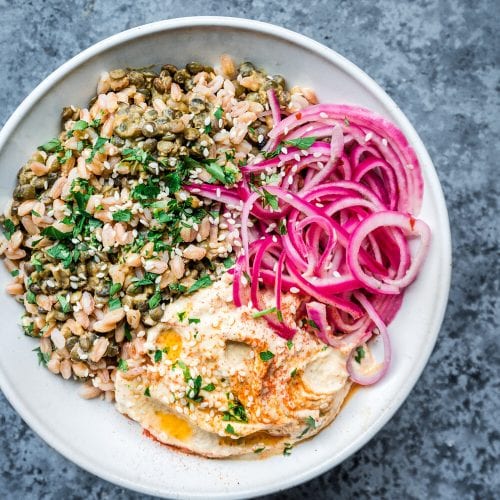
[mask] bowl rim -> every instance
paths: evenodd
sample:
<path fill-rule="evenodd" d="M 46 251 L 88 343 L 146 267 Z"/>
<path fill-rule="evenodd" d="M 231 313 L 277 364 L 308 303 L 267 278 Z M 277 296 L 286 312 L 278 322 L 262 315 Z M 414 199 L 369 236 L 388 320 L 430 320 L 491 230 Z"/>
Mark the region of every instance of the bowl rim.
<path fill-rule="evenodd" d="M 437 212 L 435 216 L 442 231 L 440 236 L 444 266 L 440 277 L 441 289 L 436 301 L 434 314 L 429 329 L 432 333 L 422 355 L 414 365 L 411 374 L 396 394 L 392 403 L 372 425 L 342 453 L 338 461 L 329 460 L 306 469 L 300 475 L 278 481 L 271 486 L 261 487 L 257 485 L 251 490 L 228 493 L 222 491 L 209 498 L 249 498 L 287 489 L 312 479 L 344 461 L 371 440 L 394 415 L 404 402 L 419 379 L 435 345 L 445 314 L 450 287 L 452 255 L 451 236 L 448 214 L 443 191 L 433 163 L 421 139 L 411 123 L 394 101 L 375 81 L 356 65 L 332 49 L 306 36 L 274 24 L 250 19 L 220 16 L 194 16 L 162 20 L 125 30 L 99 41 L 62 64 L 42 81 L 21 103 L 8 119 L 0 132 L 0 151 L 14 130 L 40 98 L 50 91 L 52 87 L 74 69 L 102 52 L 128 41 L 160 32 L 183 28 L 206 27 L 222 27 L 235 28 L 278 37 L 315 53 L 337 65 L 374 95 L 393 115 L 418 155 L 427 166 L 426 173 L 436 195 Z M 30 428 L 50 446 L 66 458 L 92 474 L 120 486 L 143 493 L 158 496 L 162 493 L 108 471 L 98 469 L 92 462 L 77 454 L 66 445 L 65 441 L 52 434 L 50 426 L 36 420 L 18 396 L 14 386 L 10 384 L 0 364 L 0 388 L 9 402 Z M 198 496 L 190 494 L 190 498 L 208 498 L 201 491 Z"/>

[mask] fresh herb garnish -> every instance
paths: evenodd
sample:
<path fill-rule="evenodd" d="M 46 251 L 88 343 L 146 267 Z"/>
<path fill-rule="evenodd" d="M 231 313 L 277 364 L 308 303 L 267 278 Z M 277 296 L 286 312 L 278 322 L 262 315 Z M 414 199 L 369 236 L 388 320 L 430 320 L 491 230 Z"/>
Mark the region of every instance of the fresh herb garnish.
<path fill-rule="evenodd" d="M 316 427 L 316 422 L 314 418 L 310 416 L 305 419 L 306 427 L 298 437 L 299 439 L 301 438 L 311 430 L 315 429 Z"/>
<path fill-rule="evenodd" d="M 149 385 L 148 388 L 147 386 L 144 392 L 144 395 L 148 397 L 151 397 L 150 389 Z"/>
<path fill-rule="evenodd" d="M 284 144 L 294 146 L 302 150 L 307 149 L 312 146 L 312 144 L 316 141 L 316 137 L 312 136 L 310 137 L 305 137 L 294 139 L 284 141 Z"/>
<path fill-rule="evenodd" d="M 235 262 L 233 258 L 227 257 L 223 262 L 223 266 L 224 264 L 225 269 L 229 269 L 233 266 Z"/>
<path fill-rule="evenodd" d="M 279 234 L 284 235 L 288 234 L 287 233 L 286 221 L 282 220 L 279 222 L 278 230 Z"/>
<path fill-rule="evenodd" d="M 188 318 L 188 323 L 191 324 L 196 324 L 200 323 L 201 320 L 198 318 Z"/>
<path fill-rule="evenodd" d="M 46 152 L 57 152 L 61 150 L 62 148 L 60 140 L 56 138 L 53 138 L 48 141 L 37 148 L 38 150 L 42 150 Z"/>
<path fill-rule="evenodd" d="M 202 386 L 202 390 L 204 390 L 208 392 L 211 392 L 215 390 L 215 385 L 212 383 L 210 383 L 203 387 Z"/>
<path fill-rule="evenodd" d="M 202 288 L 205 288 L 209 286 L 213 283 L 211 278 L 209 275 L 205 275 L 199 279 L 187 289 L 187 293 L 192 293 Z"/>
<path fill-rule="evenodd" d="M 225 428 L 225 432 L 229 434 L 236 435 L 236 433 L 233 426 L 231 424 L 227 424 Z"/>
<path fill-rule="evenodd" d="M 288 349 L 291 350 L 293 347 L 293 342 L 292 340 L 288 340 L 286 343 Z"/>
<path fill-rule="evenodd" d="M 248 419 L 245 408 L 239 400 L 235 399 L 236 400 L 228 400 L 228 410 L 223 413 L 223 420 L 228 421 L 235 421 L 243 423 L 247 423 Z"/>
<path fill-rule="evenodd" d="M 222 118 L 223 113 L 223 109 L 219 106 L 215 111 L 214 113 L 214 117 L 218 120 Z"/>
<path fill-rule="evenodd" d="M 160 303 L 162 299 L 162 295 L 160 291 L 161 290 L 156 290 L 156 291 L 153 296 L 149 299 L 148 303 L 149 309 L 155 309 Z"/>
<path fill-rule="evenodd" d="M 275 355 L 271 352 L 269 351 L 259 352 L 260 359 L 265 362 L 270 361 Z"/>
<path fill-rule="evenodd" d="M 132 283 L 134 284 L 135 288 L 142 286 L 154 285 L 157 277 L 158 275 L 154 273 L 148 272 L 147 271 L 142 279 L 140 279 L 136 278 L 132 279 Z"/>
<path fill-rule="evenodd" d="M 119 371 L 126 372 L 128 369 L 128 365 L 127 361 L 121 358 L 120 357 L 117 367 Z"/>
<path fill-rule="evenodd" d="M 307 322 L 308 325 L 315 329 L 319 330 L 319 327 L 314 320 L 310 319 L 308 319 Z"/>
<path fill-rule="evenodd" d="M 108 307 L 110 311 L 117 309 L 122 307 L 122 304 L 120 298 L 113 298 L 108 301 Z"/>
<path fill-rule="evenodd" d="M 163 352 L 162 350 L 158 349 L 157 349 L 154 354 L 154 362 L 157 363 L 161 361 L 162 360 Z"/>
<path fill-rule="evenodd" d="M 366 353 L 363 347 L 357 347 L 356 350 L 355 361 L 360 364 L 362 359 L 365 358 Z"/>
<path fill-rule="evenodd" d="M 63 313 L 67 313 L 71 311 L 71 306 L 68 301 L 66 297 L 62 295 L 58 295 L 57 298 L 61 308 L 61 310 Z"/>
<path fill-rule="evenodd" d="M 19 269 L 15 269 L 10 272 L 11 276 L 15 277 L 19 275 Z"/>
<path fill-rule="evenodd" d="M 271 307 L 252 314 L 252 317 L 255 319 L 259 318 L 268 314 L 271 314 L 277 312 L 277 310 L 276 306 L 272 307 Z"/>
<path fill-rule="evenodd" d="M 290 456 L 293 448 L 293 444 L 287 443 L 285 443 L 284 446 L 283 455 L 285 456 Z"/>
<path fill-rule="evenodd" d="M 160 188 L 152 179 L 147 182 L 149 183 L 137 184 L 132 191 L 131 195 L 133 200 L 142 202 L 154 199 L 156 199 L 160 192 Z"/>
<path fill-rule="evenodd" d="M 291 373 L 290 375 L 292 378 L 296 376 L 297 374 L 297 368 L 294 368 Z"/>
<path fill-rule="evenodd" d="M 30 290 L 29 289 L 26 293 L 26 298 L 27 302 L 31 304 L 35 304 L 36 302 L 36 295 Z"/>
<path fill-rule="evenodd" d="M 112 283 L 112 284 L 109 291 L 109 296 L 112 297 L 122 289 L 122 284 L 120 283 Z"/>
<path fill-rule="evenodd" d="M 130 210 L 124 209 L 123 210 L 119 210 L 112 213 L 112 219 L 115 221 L 125 222 L 129 222 L 132 218 L 132 214 Z"/>
<path fill-rule="evenodd" d="M 59 260 L 63 263 L 63 267 L 67 269 L 70 267 L 71 263 L 78 261 L 80 254 L 79 250 L 71 250 L 68 246 L 63 243 L 57 243 L 57 244 L 47 249 L 46 252 L 49 256 L 57 260 Z"/>
<path fill-rule="evenodd" d="M 184 311 L 177 313 L 177 315 L 178 317 L 180 322 L 184 321 L 184 320 L 186 316 L 186 311 Z"/>
<path fill-rule="evenodd" d="M 79 131 L 84 130 L 89 126 L 88 122 L 84 120 L 79 120 L 75 122 L 72 129 L 73 130 Z"/>
<path fill-rule="evenodd" d="M 42 236 L 46 236 L 50 239 L 55 240 L 60 240 L 71 239 L 73 232 L 71 231 L 67 232 L 63 232 L 51 226 L 44 228 L 41 232 Z"/>
<path fill-rule="evenodd" d="M 39 347 L 35 349 L 32 350 L 37 353 L 37 357 L 38 359 L 39 365 L 42 365 L 46 367 L 48 363 L 50 360 L 50 355 L 51 354 L 42 352 L 40 348 Z"/>
<path fill-rule="evenodd" d="M 87 159 L 86 162 L 88 163 L 92 162 L 94 158 L 97 153 L 101 153 L 104 145 L 105 145 L 105 143 L 109 141 L 109 138 L 101 137 L 99 136 L 96 141 L 93 147 L 91 154 Z"/>
<path fill-rule="evenodd" d="M 264 189 L 262 190 L 264 199 L 263 206 L 270 206 L 273 210 L 277 210 L 279 209 L 279 205 L 277 196 L 273 195 Z"/>
<path fill-rule="evenodd" d="M 10 240 L 13 234 L 16 230 L 16 226 L 12 220 L 10 219 L 5 219 L 3 223 L 3 231 L 7 239 Z"/>
<path fill-rule="evenodd" d="M 127 341 L 131 341 L 132 339 L 132 337 L 130 327 L 128 323 L 125 323 L 124 326 L 125 337 Z"/>
<path fill-rule="evenodd" d="M 265 447 L 260 447 L 262 448 L 258 448 L 252 451 L 256 454 L 258 454 L 265 450 Z"/>

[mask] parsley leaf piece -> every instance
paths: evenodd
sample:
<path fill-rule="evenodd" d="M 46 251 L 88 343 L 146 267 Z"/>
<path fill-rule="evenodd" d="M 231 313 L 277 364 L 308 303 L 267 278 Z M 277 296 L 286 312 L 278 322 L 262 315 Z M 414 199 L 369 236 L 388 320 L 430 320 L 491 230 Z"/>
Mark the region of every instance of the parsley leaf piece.
<path fill-rule="evenodd" d="M 148 388 L 147 386 L 144 392 L 144 395 L 148 397 L 151 397 L 150 389 L 149 385 Z"/>
<path fill-rule="evenodd" d="M 233 266 L 235 262 L 233 258 L 227 257 L 223 262 L 223 264 L 225 269 L 229 269 Z"/>
<path fill-rule="evenodd" d="M 154 362 L 157 363 L 161 361 L 162 360 L 163 352 L 162 350 L 158 349 L 157 349 L 154 354 Z"/>
<path fill-rule="evenodd" d="M 19 269 L 16 269 L 12 270 L 10 274 L 11 274 L 11 276 L 15 277 L 19 275 Z"/>
<path fill-rule="evenodd" d="M 315 419 L 311 416 L 310 416 L 305 419 L 306 427 L 298 437 L 299 439 L 301 438 L 311 430 L 316 428 L 316 423 Z"/>
<path fill-rule="evenodd" d="M 209 275 L 205 275 L 197 280 L 195 283 L 188 288 L 187 293 L 192 293 L 202 288 L 205 288 L 209 286 L 213 283 L 211 278 Z"/>
<path fill-rule="evenodd" d="M 284 144 L 294 146 L 302 150 L 308 149 L 316 141 L 316 137 L 312 136 L 310 137 L 305 137 L 284 141 Z"/>
<path fill-rule="evenodd" d="M 293 445 L 289 443 L 285 443 L 284 445 L 283 454 L 285 456 L 290 456 L 293 448 Z"/>
<path fill-rule="evenodd" d="M 122 307 L 122 304 L 120 298 L 113 298 L 108 301 L 108 307 L 110 311 L 117 309 Z"/>
<path fill-rule="evenodd" d="M 284 235 L 288 234 L 287 233 L 286 221 L 282 220 L 279 222 L 278 230 L 279 234 Z"/>
<path fill-rule="evenodd" d="M 216 163 L 211 163 L 205 166 L 208 173 L 215 179 L 219 181 L 224 184 L 226 183 L 226 177 L 224 171 L 222 167 Z"/>
<path fill-rule="evenodd" d="M 202 390 L 204 390 L 208 392 L 211 392 L 215 390 L 215 385 L 212 383 L 210 383 L 203 387 L 202 386 Z"/>
<path fill-rule="evenodd" d="M 112 297 L 122 289 L 122 287 L 121 283 L 112 283 L 111 288 L 110 286 L 109 296 Z"/>
<path fill-rule="evenodd" d="M 47 366 L 47 365 L 50 360 L 50 355 L 51 354 L 42 352 L 40 348 L 39 347 L 35 349 L 32 350 L 37 353 L 37 357 L 38 359 L 39 365 Z"/>
<path fill-rule="evenodd" d="M 186 316 L 186 311 L 184 311 L 177 313 L 177 315 L 178 317 L 180 322 L 184 321 L 184 320 Z"/>
<path fill-rule="evenodd" d="M 27 302 L 31 304 L 35 304 L 36 302 L 36 295 L 30 290 L 29 289 L 26 293 L 26 298 Z"/>
<path fill-rule="evenodd" d="M 12 220 L 10 219 L 5 219 L 3 223 L 3 231 L 7 239 L 10 240 L 13 234 L 16 230 L 16 226 Z"/>
<path fill-rule="evenodd" d="M 165 183 L 169 190 L 169 194 L 173 194 L 179 191 L 182 185 L 182 182 L 181 177 L 178 172 L 171 172 L 165 176 Z"/>
<path fill-rule="evenodd" d="M 319 330 L 319 327 L 314 320 L 310 319 L 308 319 L 307 322 L 308 325 L 315 329 Z"/>
<path fill-rule="evenodd" d="M 99 136 L 96 141 L 94 145 L 90 156 L 86 161 L 87 163 L 91 163 L 94 158 L 96 154 L 101 152 L 103 147 L 105 143 L 109 141 L 109 139 L 104 137 Z"/>
<path fill-rule="evenodd" d="M 275 150 L 274 150 L 270 152 L 263 152 L 263 156 L 268 159 L 273 158 L 281 154 L 283 145 L 282 144 L 278 144 L 278 145 Z"/>
<path fill-rule="evenodd" d="M 214 115 L 214 117 L 218 120 L 222 118 L 223 114 L 223 110 L 220 106 L 215 110 Z"/>
<path fill-rule="evenodd" d="M 228 400 L 228 410 L 223 413 L 223 420 L 228 421 L 235 421 L 243 423 L 247 423 L 248 419 L 245 408 L 239 400 L 235 399 L 236 400 Z"/>
<path fill-rule="evenodd" d="M 58 294 L 57 299 L 61 307 L 61 311 L 64 313 L 67 313 L 71 311 L 71 306 L 65 296 L 61 295 L 59 295 Z"/>
<path fill-rule="evenodd" d="M 291 373 L 290 375 L 292 378 L 296 376 L 297 374 L 297 368 L 294 368 Z"/>
<path fill-rule="evenodd" d="M 149 309 L 155 309 L 160 303 L 162 299 L 162 295 L 160 291 L 158 289 L 154 294 L 149 300 L 148 303 Z"/>
<path fill-rule="evenodd" d="M 277 196 L 273 195 L 264 189 L 261 191 L 263 191 L 264 201 L 263 206 L 269 206 L 274 210 L 279 210 L 279 205 Z"/>
<path fill-rule="evenodd" d="M 274 356 L 275 355 L 271 352 L 269 351 L 259 352 L 260 359 L 265 362 L 270 361 Z"/>
<path fill-rule="evenodd" d="M 184 293 L 187 291 L 187 287 L 179 283 L 171 283 L 170 285 L 169 283 L 169 288 L 172 292 L 179 293 Z"/>
<path fill-rule="evenodd" d="M 132 339 L 132 337 L 130 327 L 128 323 L 125 323 L 124 325 L 125 337 L 127 341 L 131 341 Z"/>
<path fill-rule="evenodd" d="M 56 138 L 54 138 L 41 145 L 36 149 L 41 150 L 48 152 L 57 152 L 61 150 L 62 148 L 60 140 Z"/>
<path fill-rule="evenodd" d="M 115 221 L 125 222 L 129 222 L 132 218 L 132 214 L 130 210 L 124 209 L 123 210 L 119 210 L 112 213 L 112 219 Z"/>
<path fill-rule="evenodd" d="M 158 185 L 152 183 L 151 181 L 147 183 L 139 184 L 134 187 L 131 194 L 132 198 L 136 201 L 147 201 L 152 199 L 156 199 L 160 192 L 160 189 Z"/>
<path fill-rule="evenodd" d="M 189 325 L 190 324 L 196 324 L 200 323 L 200 319 L 198 318 L 188 318 Z"/>
<path fill-rule="evenodd" d="M 126 372 L 128 369 L 128 365 L 127 361 L 121 358 L 120 357 L 117 367 L 119 371 Z"/>
<path fill-rule="evenodd" d="M 288 340 L 286 343 L 288 349 L 291 350 L 293 347 L 293 342 L 292 340 Z"/>
<path fill-rule="evenodd" d="M 255 319 L 259 318 L 268 314 L 275 313 L 277 310 L 276 306 L 274 306 L 260 311 L 251 315 Z"/>
<path fill-rule="evenodd" d="M 236 433 L 233 426 L 231 424 L 227 424 L 225 428 L 225 432 L 229 434 L 236 435 Z"/>
<path fill-rule="evenodd" d="M 46 236 L 50 239 L 55 240 L 60 240 L 71 239 L 73 233 L 72 231 L 68 232 L 63 232 L 51 226 L 45 228 L 41 231 L 41 235 Z"/>
<path fill-rule="evenodd" d="M 83 120 L 79 120 L 75 122 L 75 123 L 72 130 L 76 130 L 79 131 L 84 130 L 89 127 L 89 125 L 87 121 Z"/>
<path fill-rule="evenodd" d="M 357 363 L 360 364 L 362 359 L 365 358 L 366 353 L 363 347 L 359 347 L 357 348 L 356 349 L 356 353 L 355 358 L 354 358 Z"/>
<path fill-rule="evenodd" d="M 265 450 L 265 447 L 260 447 L 262 448 L 258 448 L 252 451 L 256 454 L 258 454 Z"/>

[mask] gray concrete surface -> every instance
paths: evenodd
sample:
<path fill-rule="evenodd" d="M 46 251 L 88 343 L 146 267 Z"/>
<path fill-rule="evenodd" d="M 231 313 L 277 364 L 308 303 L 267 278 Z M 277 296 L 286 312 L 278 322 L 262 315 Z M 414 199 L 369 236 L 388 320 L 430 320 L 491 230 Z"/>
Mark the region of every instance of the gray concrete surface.
<path fill-rule="evenodd" d="M 317 1 L 298 2 L 274 1 L 213 0 L 181 2 L 144 0 L 107 2 L 75 0 L 71 2 L 0 0 L 0 124 L 4 123 L 20 102 L 41 80 L 64 61 L 95 42 L 124 29 L 160 19 L 199 14 L 231 15 L 273 22 L 305 34 L 339 51 L 373 76 L 397 102 L 416 127 L 433 158 L 447 198 L 454 243 L 454 266 L 451 295 L 444 325 L 428 367 L 407 401 L 388 425 L 358 453 L 339 466 L 309 483 L 268 498 L 298 499 L 403 498 L 486 499 L 500 496 L 500 437 L 499 220 L 498 216 L 500 139 L 500 2 L 496 0 L 466 1 L 454 0 L 407 2 L 396 0 Z M 0 495 L 4 498 L 136 499 L 141 496 L 100 480 L 74 465 L 46 445 L 19 418 L 4 397 L 0 395 Z"/>

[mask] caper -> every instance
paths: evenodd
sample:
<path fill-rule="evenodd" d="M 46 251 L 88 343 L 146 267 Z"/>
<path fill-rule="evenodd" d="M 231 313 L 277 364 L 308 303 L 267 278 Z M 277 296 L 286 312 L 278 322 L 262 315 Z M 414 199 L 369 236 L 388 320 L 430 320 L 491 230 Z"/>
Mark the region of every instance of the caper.
<path fill-rule="evenodd" d="M 151 153 L 155 151 L 157 147 L 157 140 L 153 138 L 149 138 L 145 140 L 142 147 L 144 151 L 149 152 Z"/>
<path fill-rule="evenodd" d="M 174 142 L 162 140 L 157 143 L 157 148 L 160 154 L 165 155 L 167 155 L 173 151 L 175 147 L 175 146 Z"/>
<path fill-rule="evenodd" d="M 30 183 L 34 186 L 35 189 L 42 190 L 45 188 L 46 177 L 44 176 L 40 176 L 42 177 L 36 177 L 32 179 Z"/>
<path fill-rule="evenodd" d="M 197 97 L 195 97 L 190 100 L 189 105 L 189 111 L 196 114 L 201 112 L 205 110 L 206 106 L 206 104 L 204 100 Z"/>
<path fill-rule="evenodd" d="M 107 357 L 116 357 L 119 353 L 119 348 L 118 346 L 114 344 L 110 344 L 106 350 L 104 356 Z"/>
<path fill-rule="evenodd" d="M 232 82 L 235 88 L 235 96 L 236 98 L 240 98 L 246 91 L 246 88 L 241 85 L 235 80 Z"/>
<path fill-rule="evenodd" d="M 285 78 L 281 75 L 273 75 L 272 80 L 277 83 L 278 86 L 283 88 L 283 90 L 286 86 L 286 82 Z"/>
<path fill-rule="evenodd" d="M 42 292 L 40 285 L 36 283 L 31 283 L 29 286 L 29 290 L 34 293 L 37 294 Z"/>
<path fill-rule="evenodd" d="M 145 137 L 152 137 L 156 135 L 157 133 L 157 127 L 155 122 L 149 121 L 145 123 L 144 124 L 141 129 L 142 133 Z"/>
<path fill-rule="evenodd" d="M 244 77 L 248 77 L 249 76 L 254 72 L 255 72 L 255 68 L 253 64 L 249 62 L 244 62 L 239 66 L 238 70 L 240 74 Z"/>
<path fill-rule="evenodd" d="M 193 141 L 197 139 L 200 135 L 198 129 L 194 128 L 187 128 L 184 132 L 184 138 L 188 141 Z"/>
<path fill-rule="evenodd" d="M 87 351 L 91 349 L 93 341 L 92 342 L 92 337 L 89 333 L 89 335 L 82 336 L 79 341 L 81 349 L 84 351 Z"/>
<path fill-rule="evenodd" d="M 172 81 L 172 77 L 169 75 L 165 75 L 167 76 L 162 76 L 158 77 L 153 80 L 153 85 L 156 90 L 160 93 L 167 93 L 170 88 Z"/>
<path fill-rule="evenodd" d="M 196 114 L 192 119 L 192 126 L 199 129 L 205 127 L 205 121 L 208 116 L 209 116 L 207 112 L 203 112 Z"/>
<path fill-rule="evenodd" d="M 144 119 L 150 121 L 155 120 L 158 118 L 158 114 L 156 110 L 152 108 L 148 108 L 144 111 L 143 115 Z"/>
<path fill-rule="evenodd" d="M 124 78 L 126 75 L 126 71 L 123 69 L 115 69 L 109 72 L 110 79 L 117 80 Z"/>
<path fill-rule="evenodd" d="M 160 321 L 163 316 L 163 310 L 160 305 L 150 311 L 149 314 L 151 318 L 155 321 Z"/>
<path fill-rule="evenodd" d="M 245 100 L 255 102 L 260 102 L 260 97 L 258 92 L 252 92 L 248 93 L 245 99 Z"/>
<path fill-rule="evenodd" d="M 150 99 L 152 97 L 152 93 L 150 89 L 146 88 L 139 88 L 138 87 L 137 92 L 145 96 L 146 99 Z"/>
<path fill-rule="evenodd" d="M 19 185 L 15 188 L 14 193 L 13 195 L 16 200 L 23 200 L 34 199 L 36 195 L 36 191 L 34 187 L 33 186 L 28 184 L 23 184 L 25 185 Z"/>
<path fill-rule="evenodd" d="M 79 343 L 75 343 L 73 347 L 70 352 L 70 358 L 74 361 L 78 361 L 81 359 L 80 355 L 80 351 L 81 349 Z"/>
<path fill-rule="evenodd" d="M 110 142 L 114 145 L 118 147 L 122 147 L 125 145 L 125 141 L 120 137 L 116 135 L 113 135 Z"/>
<path fill-rule="evenodd" d="M 192 62 L 187 64 L 186 64 L 185 68 L 193 76 L 200 72 L 204 71 L 204 67 L 201 63 L 197 62 Z"/>
<path fill-rule="evenodd" d="M 178 70 L 177 67 L 171 64 L 166 64 L 162 66 L 162 72 L 165 72 L 163 71 L 170 73 L 170 75 L 174 75 Z"/>
<path fill-rule="evenodd" d="M 144 75 L 140 72 L 133 70 L 128 74 L 128 75 L 130 83 L 138 88 L 142 87 L 144 85 L 145 81 Z"/>
<path fill-rule="evenodd" d="M 184 85 L 190 78 L 190 73 L 189 75 L 188 71 L 183 69 L 184 70 L 179 70 L 175 73 L 174 77 L 174 81 L 180 85 Z"/>
<path fill-rule="evenodd" d="M 65 344 L 67 349 L 71 351 L 75 345 L 78 341 L 78 337 L 76 336 L 72 336 L 67 339 Z"/>
<path fill-rule="evenodd" d="M 125 139 L 130 138 L 138 137 L 141 133 L 141 129 L 139 124 L 137 123 L 126 121 L 121 122 L 115 129 L 115 133 L 119 136 Z"/>
<path fill-rule="evenodd" d="M 291 97 L 289 91 L 285 90 L 284 90 L 280 92 L 279 92 L 277 96 L 280 105 L 285 107 L 289 104 Z"/>

